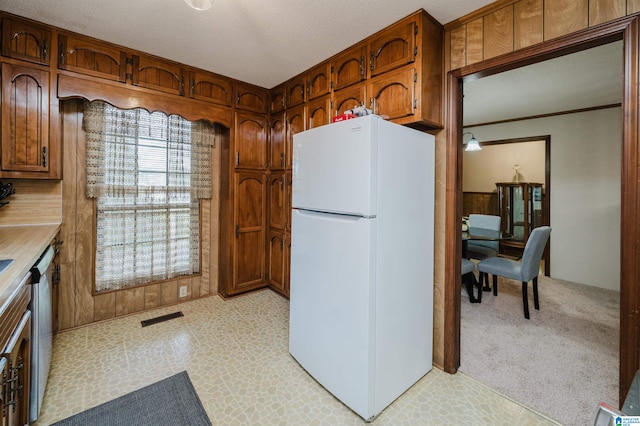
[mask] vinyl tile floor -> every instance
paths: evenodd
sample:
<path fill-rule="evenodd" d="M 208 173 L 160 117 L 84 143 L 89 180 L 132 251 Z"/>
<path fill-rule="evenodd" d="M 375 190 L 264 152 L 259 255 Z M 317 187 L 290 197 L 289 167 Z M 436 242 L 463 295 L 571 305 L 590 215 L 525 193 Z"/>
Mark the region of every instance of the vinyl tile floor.
<path fill-rule="evenodd" d="M 212 423 L 218 425 L 360 425 L 367 423 L 335 398 L 309 375 L 288 353 L 289 300 L 269 290 L 262 290 L 228 300 L 213 296 L 59 333 L 54 338 L 52 364 L 40 418 L 35 424 L 47 425 L 182 371 L 187 371 Z M 434 368 L 388 407 L 371 423 L 377 425 L 552 425 L 557 423 L 459 373 L 451 375 Z M 183 311 L 183 317 L 144 327 L 139 321 L 178 311 Z"/>

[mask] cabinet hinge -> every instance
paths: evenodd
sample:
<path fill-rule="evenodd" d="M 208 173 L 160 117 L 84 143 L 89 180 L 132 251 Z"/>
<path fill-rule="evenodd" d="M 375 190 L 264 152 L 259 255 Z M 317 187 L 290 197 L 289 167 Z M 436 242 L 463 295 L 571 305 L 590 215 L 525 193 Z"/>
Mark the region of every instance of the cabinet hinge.
<path fill-rule="evenodd" d="M 127 57 L 126 60 L 126 64 L 129 65 L 133 65 L 133 61 L 132 57 Z"/>
<path fill-rule="evenodd" d="M 330 102 L 330 109 L 333 109 L 334 107 L 334 103 L 332 99 Z"/>
<path fill-rule="evenodd" d="M 235 238 L 239 238 L 239 225 L 236 224 L 235 229 Z"/>
<path fill-rule="evenodd" d="M 418 46 L 414 47 L 414 56 L 417 56 L 418 54 L 418 47 L 416 47 Z"/>
<path fill-rule="evenodd" d="M 59 46 L 59 63 L 60 65 L 64 65 L 65 61 L 65 48 L 64 44 L 61 43 Z"/>
<path fill-rule="evenodd" d="M 46 39 L 43 43 L 42 53 L 43 59 L 44 61 L 48 60 L 48 43 Z"/>
<path fill-rule="evenodd" d="M 334 70 L 333 64 L 331 67 L 330 65 L 330 73 L 333 74 Z"/>
<path fill-rule="evenodd" d="M 332 80 L 330 83 L 330 89 L 333 90 L 334 88 L 334 83 Z"/>
<path fill-rule="evenodd" d="M 414 73 L 414 76 L 413 81 L 416 82 L 418 81 L 418 74 L 416 73 Z"/>
<path fill-rule="evenodd" d="M 417 108 L 417 99 L 414 99 L 413 103 L 413 107 L 414 109 Z"/>
<path fill-rule="evenodd" d="M 132 73 L 126 73 L 125 78 L 127 80 L 133 80 Z"/>
<path fill-rule="evenodd" d="M 375 56 L 374 52 L 371 52 L 370 55 L 370 70 L 372 71 L 374 70 L 374 66 Z"/>
<path fill-rule="evenodd" d="M 239 159 L 240 161 L 239 155 L 239 151 L 236 151 L 235 160 L 235 165 L 238 166 L 239 166 Z"/>
<path fill-rule="evenodd" d="M 418 26 L 414 24 L 414 35 L 417 35 L 418 33 Z"/>
<path fill-rule="evenodd" d="M 360 61 L 360 75 L 365 75 L 364 64 L 364 56 L 361 56 Z"/>

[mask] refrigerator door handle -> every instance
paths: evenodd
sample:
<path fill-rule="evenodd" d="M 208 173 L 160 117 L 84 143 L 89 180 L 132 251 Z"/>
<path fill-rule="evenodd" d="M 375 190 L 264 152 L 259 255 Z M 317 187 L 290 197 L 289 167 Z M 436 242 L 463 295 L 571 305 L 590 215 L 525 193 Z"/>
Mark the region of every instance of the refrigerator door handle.
<path fill-rule="evenodd" d="M 348 222 L 355 222 L 362 219 L 375 219 L 377 216 L 366 216 L 360 215 L 346 214 L 334 212 L 322 211 L 311 210 L 300 208 L 295 209 L 302 215 L 307 216 L 324 217 L 328 219 L 341 221 Z"/>

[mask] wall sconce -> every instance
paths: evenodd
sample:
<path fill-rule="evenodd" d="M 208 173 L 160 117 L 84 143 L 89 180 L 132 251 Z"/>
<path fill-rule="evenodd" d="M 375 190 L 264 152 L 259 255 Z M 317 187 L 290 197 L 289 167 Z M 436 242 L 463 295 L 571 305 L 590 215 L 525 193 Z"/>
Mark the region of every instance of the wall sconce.
<path fill-rule="evenodd" d="M 202 11 L 207 10 L 211 8 L 212 2 L 211 0 L 185 0 L 185 3 L 191 7 L 196 10 Z"/>
<path fill-rule="evenodd" d="M 465 151 L 469 152 L 482 150 L 482 147 L 480 146 L 478 141 L 475 137 L 471 132 L 464 132 L 462 136 L 469 134 L 471 135 L 471 139 L 466 143 L 466 146 Z"/>

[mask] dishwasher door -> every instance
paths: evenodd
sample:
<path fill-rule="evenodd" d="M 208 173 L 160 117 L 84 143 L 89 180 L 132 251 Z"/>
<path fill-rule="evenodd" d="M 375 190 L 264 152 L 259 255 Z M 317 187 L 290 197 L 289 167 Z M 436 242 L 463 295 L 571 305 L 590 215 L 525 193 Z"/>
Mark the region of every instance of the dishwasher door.
<path fill-rule="evenodd" d="M 38 418 L 42 404 L 50 366 L 52 351 L 53 323 L 52 312 L 52 262 L 55 256 L 54 246 L 49 246 L 31 270 L 32 278 L 32 299 L 31 303 L 32 311 L 32 340 L 30 410 L 29 421 L 33 422 Z"/>

